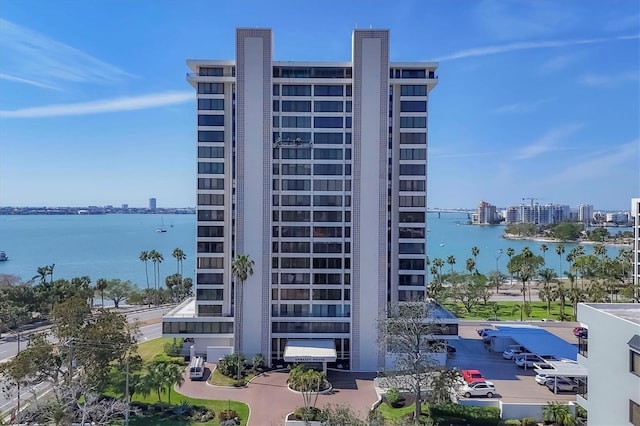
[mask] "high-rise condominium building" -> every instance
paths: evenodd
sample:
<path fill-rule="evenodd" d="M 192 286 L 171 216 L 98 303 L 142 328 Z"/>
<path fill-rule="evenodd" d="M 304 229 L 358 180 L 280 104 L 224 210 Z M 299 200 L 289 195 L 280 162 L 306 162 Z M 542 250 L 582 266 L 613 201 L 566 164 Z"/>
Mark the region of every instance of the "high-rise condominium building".
<path fill-rule="evenodd" d="M 640 198 L 633 198 L 631 201 L 631 208 L 630 212 L 631 216 L 630 220 L 633 226 L 633 249 L 632 253 L 633 273 L 633 281 L 636 291 L 640 291 L 639 287 L 640 285 Z"/>
<path fill-rule="evenodd" d="M 593 221 L 593 217 L 594 211 L 593 205 L 587 204 L 582 204 L 578 206 L 578 220 L 583 223 L 588 224 L 589 224 Z"/>
<path fill-rule="evenodd" d="M 151 210 L 156 210 L 157 206 L 157 202 L 156 198 L 149 198 L 149 204 L 148 208 Z"/>
<path fill-rule="evenodd" d="M 277 365 L 293 359 L 284 352 L 297 344 L 335 349 L 335 363 L 354 370 L 375 370 L 382 362 L 376 350 L 376 319 L 387 303 L 425 297 L 427 111 L 429 92 L 437 85 L 436 63 L 415 62 L 389 63 L 389 32 L 385 30 L 354 30 L 352 38 L 352 62 L 274 62 L 272 32 L 268 29 L 237 29 L 235 60 L 189 60 L 188 81 L 197 92 L 197 269 L 195 301 L 186 301 L 163 319 L 165 336 L 195 337 L 195 350 L 214 358 L 237 349 L 249 356 L 261 352 L 270 364 Z M 243 284 L 242 297 L 236 291 L 231 262 L 239 255 L 247 255 L 254 261 L 253 272 Z M 303 361 L 319 361 L 310 351 Z"/>

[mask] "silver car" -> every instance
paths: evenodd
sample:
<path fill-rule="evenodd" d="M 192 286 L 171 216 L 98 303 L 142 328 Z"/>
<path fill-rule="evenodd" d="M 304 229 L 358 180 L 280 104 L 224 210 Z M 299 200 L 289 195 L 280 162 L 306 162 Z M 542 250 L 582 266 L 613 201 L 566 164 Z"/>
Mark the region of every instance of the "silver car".
<path fill-rule="evenodd" d="M 555 378 L 551 378 L 547 380 L 545 384 L 547 388 L 555 393 L 559 391 L 572 392 L 576 392 L 578 388 L 577 384 L 571 380 L 564 378 L 557 377 Z"/>
<path fill-rule="evenodd" d="M 489 398 L 493 397 L 495 393 L 495 385 L 491 382 L 486 381 L 482 382 L 466 383 L 460 390 L 460 394 L 467 398 L 475 397 L 480 396 L 485 396 Z"/>

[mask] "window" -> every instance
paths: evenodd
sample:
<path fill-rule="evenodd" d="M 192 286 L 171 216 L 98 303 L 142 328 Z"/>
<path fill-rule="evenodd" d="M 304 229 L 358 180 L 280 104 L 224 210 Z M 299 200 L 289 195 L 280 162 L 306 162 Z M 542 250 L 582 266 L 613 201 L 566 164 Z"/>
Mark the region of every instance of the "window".
<path fill-rule="evenodd" d="M 426 78 L 426 73 L 425 69 L 403 69 L 402 72 L 402 78 Z"/>
<path fill-rule="evenodd" d="M 296 101 L 282 100 L 282 107 L 281 112 L 311 112 L 311 101 Z"/>
<path fill-rule="evenodd" d="M 218 301 L 219 300 L 223 300 L 223 296 L 224 292 L 222 289 L 197 289 L 196 296 L 197 300 L 202 300 L 209 301 L 214 300 Z"/>
<path fill-rule="evenodd" d="M 399 215 L 399 222 L 402 223 L 425 223 L 425 213 L 423 212 L 400 212 Z"/>
<path fill-rule="evenodd" d="M 224 258 L 220 257 L 198 257 L 197 262 L 198 268 L 207 269 L 222 269 L 224 266 Z"/>
<path fill-rule="evenodd" d="M 310 253 L 310 243 L 306 242 L 281 242 L 281 253 Z"/>
<path fill-rule="evenodd" d="M 282 195 L 282 206 L 310 206 L 310 195 Z"/>
<path fill-rule="evenodd" d="M 424 300 L 425 295 L 423 290 L 399 290 L 398 293 L 398 297 L 399 301 L 409 301 Z"/>
<path fill-rule="evenodd" d="M 198 173 L 203 174 L 224 174 L 224 163 L 198 162 Z"/>
<path fill-rule="evenodd" d="M 280 259 L 280 268 L 285 269 L 304 269 L 310 267 L 310 258 L 290 258 L 284 257 Z"/>
<path fill-rule="evenodd" d="M 224 226 L 198 226 L 197 229 L 198 237 L 224 237 Z"/>
<path fill-rule="evenodd" d="M 308 300 L 310 292 L 308 289 L 280 289 L 280 300 Z M 276 299 L 278 298 L 274 298 L 274 300 Z"/>
<path fill-rule="evenodd" d="M 223 278 L 223 274 L 221 273 L 198 273 L 197 276 L 197 282 L 199 285 L 202 284 L 224 284 Z"/>
<path fill-rule="evenodd" d="M 198 99 L 198 110 L 224 110 L 224 99 Z"/>
<path fill-rule="evenodd" d="M 295 142 L 298 140 L 301 142 L 309 142 L 311 139 L 311 132 L 299 132 L 293 131 L 295 132 L 283 132 L 280 134 L 274 132 L 273 137 L 275 143 L 279 139 L 284 142 Z"/>
<path fill-rule="evenodd" d="M 313 200 L 313 206 L 342 206 L 342 196 L 338 195 L 314 195 Z"/>
<path fill-rule="evenodd" d="M 198 83 L 198 94 L 224 94 L 224 83 Z"/>
<path fill-rule="evenodd" d="M 425 250 L 424 243 L 399 243 L 399 253 L 402 254 L 424 254 Z"/>
<path fill-rule="evenodd" d="M 198 194 L 197 201 L 198 205 L 209 205 L 220 206 L 224 205 L 224 194 Z"/>
<path fill-rule="evenodd" d="M 400 286 L 424 286 L 424 276 L 422 275 L 399 275 L 399 282 L 398 282 Z"/>
<path fill-rule="evenodd" d="M 198 71 L 199 71 L 199 76 L 223 76 L 223 68 L 221 67 L 200 67 Z"/>
<path fill-rule="evenodd" d="M 341 289 L 313 289 L 313 300 L 341 300 Z"/>
<path fill-rule="evenodd" d="M 343 91 L 344 87 L 341 85 L 314 85 L 314 96 L 343 96 Z"/>
<path fill-rule="evenodd" d="M 282 90 L 281 92 L 282 96 L 311 96 L 311 85 L 282 85 Z"/>
<path fill-rule="evenodd" d="M 425 174 L 425 170 L 426 166 L 425 165 L 417 164 L 401 164 L 400 167 L 400 175 L 409 175 L 424 176 Z"/>
<path fill-rule="evenodd" d="M 425 269 L 425 261 L 421 259 L 399 259 L 399 269 L 402 270 L 418 270 L 420 271 Z M 401 230 L 403 229 L 402 227 Z"/>
<path fill-rule="evenodd" d="M 314 133 L 314 144 L 343 144 L 343 133 Z"/>
<path fill-rule="evenodd" d="M 311 159 L 311 150 L 307 148 L 282 148 L 281 152 L 282 154 L 282 159 Z"/>
<path fill-rule="evenodd" d="M 224 126 L 224 115 L 198 115 L 198 126 Z"/>
<path fill-rule="evenodd" d="M 313 253 L 342 253 L 342 243 L 317 242 L 313 242 Z"/>
<path fill-rule="evenodd" d="M 198 189 L 211 190 L 220 190 L 224 189 L 224 179 L 220 178 L 198 178 Z"/>
<path fill-rule="evenodd" d="M 198 242 L 197 247 L 197 252 L 200 253 L 223 253 L 224 249 L 224 247 L 223 243 L 219 242 Z"/>
<path fill-rule="evenodd" d="M 426 112 L 427 110 L 427 102 L 425 101 L 401 101 L 400 111 L 403 112 Z"/>
<path fill-rule="evenodd" d="M 329 238 L 342 237 L 342 227 L 333 227 L 325 226 L 321 227 L 317 226 L 313 228 L 313 236 L 316 238 Z"/>
<path fill-rule="evenodd" d="M 342 211 L 313 211 L 313 220 L 316 222 L 342 222 Z"/>
<path fill-rule="evenodd" d="M 198 142 L 224 142 L 224 131 L 198 131 Z"/>
<path fill-rule="evenodd" d="M 578 353 L 584 357 L 588 357 L 588 339 L 583 338 L 579 337 L 578 340 Z"/>
<path fill-rule="evenodd" d="M 400 133 L 400 144 L 426 144 L 426 133 Z"/>
<path fill-rule="evenodd" d="M 314 112 L 343 112 L 343 101 L 314 101 Z"/>
<path fill-rule="evenodd" d="M 314 181 L 313 185 L 314 191 L 342 191 L 342 180 L 335 180 L 319 179 Z"/>
<path fill-rule="evenodd" d="M 640 426 L 640 405 L 634 401 L 633 400 L 629 400 L 629 422 L 634 426 Z"/>
<path fill-rule="evenodd" d="M 424 238 L 425 236 L 425 229 L 423 228 L 408 228 L 400 227 L 399 230 L 399 238 Z M 422 269 L 424 269 L 424 265 L 422 265 Z"/>
<path fill-rule="evenodd" d="M 310 180 L 294 179 L 282 179 L 282 191 L 306 191 L 310 190 Z"/>
<path fill-rule="evenodd" d="M 314 116 L 314 128 L 343 128 L 343 117 L 328 117 Z"/>
<path fill-rule="evenodd" d="M 297 237 L 310 237 L 310 227 L 306 226 L 281 226 L 280 231 L 281 237 L 285 238 L 290 237 L 294 238 Z"/>
<path fill-rule="evenodd" d="M 224 158 L 224 147 L 198 147 L 198 158 Z"/>
<path fill-rule="evenodd" d="M 233 333 L 233 322 L 186 322 L 169 322 L 163 323 L 163 334 L 229 334 Z M 200 311 L 204 316 L 213 316 L 211 315 L 207 315 L 208 312 Z M 211 308 L 214 310 L 217 308 Z"/>
<path fill-rule="evenodd" d="M 310 284 L 310 273 L 282 273 L 280 276 L 281 284 Z"/>
<path fill-rule="evenodd" d="M 402 85 L 401 88 L 401 96 L 426 96 L 427 94 L 427 86 L 425 85 Z"/>
<path fill-rule="evenodd" d="M 419 192 L 425 191 L 425 186 L 426 182 L 423 180 L 400 180 L 399 183 L 399 190 L 402 191 L 421 191 Z"/>
<path fill-rule="evenodd" d="M 341 284 L 341 274 L 335 274 L 313 273 L 313 284 L 322 285 L 337 285 Z"/>
<path fill-rule="evenodd" d="M 314 175 L 342 175 L 342 164 L 314 164 Z"/>
<path fill-rule="evenodd" d="M 426 149 L 415 148 L 413 149 L 400 149 L 400 160 L 426 160 Z"/>
<path fill-rule="evenodd" d="M 637 376 L 640 376 L 640 353 L 630 350 L 630 372 L 631 372 Z"/>
<path fill-rule="evenodd" d="M 400 196 L 399 199 L 399 206 L 402 207 L 424 207 L 425 205 L 425 197 L 423 196 Z"/>
<path fill-rule="evenodd" d="M 224 219 L 224 211 L 222 210 L 203 210 L 199 209 L 198 212 L 198 221 L 223 221 Z"/>
<path fill-rule="evenodd" d="M 576 381 L 578 385 L 577 394 L 581 396 L 585 399 L 588 399 L 588 378 L 586 377 L 577 378 L 577 380 Z"/>
<path fill-rule="evenodd" d="M 426 117 L 421 116 L 419 117 L 400 117 L 400 128 L 426 128 Z"/>
<path fill-rule="evenodd" d="M 310 222 L 310 211 L 281 211 L 282 216 L 281 221 L 284 222 Z"/>
<path fill-rule="evenodd" d="M 281 116 L 281 127 L 286 128 L 311 128 L 311 117 L 307 116 Z"/>
<path fill-rule="evenodd" d="M 333 160 L 343 160 L 343 153 L 342 149 L 325 149 L 319 148 L 314 150 L 314 159 Z"/>
<path fill-rule="evenodd" d="M 311 175 L 311 164 L 282 164 L 282 175 Z"/>
<path fill-rule="evenodd" d="M 313 267 L 316 269 L 342 269 L 342 258 L 314 258 L 313 263 Z"/>

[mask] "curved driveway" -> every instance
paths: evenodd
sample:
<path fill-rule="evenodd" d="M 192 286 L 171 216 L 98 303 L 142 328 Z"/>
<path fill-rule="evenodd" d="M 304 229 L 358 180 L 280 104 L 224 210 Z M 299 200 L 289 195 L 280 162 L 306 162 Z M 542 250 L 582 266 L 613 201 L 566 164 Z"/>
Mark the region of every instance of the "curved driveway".
<path fill-rule="evenodd" d="M 254 378 L 246 388 L 240 388 L 218 387 L 209 385 L 204 381 L 191 381 L 185 374 L 185 383 L 176 391 L 190 397 L 205 399 L 225 400 L 229 399 L 244 402 L 250 406 L 250 418 L 248 424 L 252 426 L 269 426 L 282 425 L 287 414 L 293 411 L 303 403 L 302 396 L 289 390 L 286 384 L 288 372 L 282 371 L 272 371 Z M 376 373 L 359 373 L 328 371 L 328 378 L 333 386 L 333 391 L 329 394 L 319 396 L 316 406 L 321 408 L 329 404 L 349 406 L 361 419 L 365 419 L 372 405 L 377 398 L 373 382 Z M 216 368 L 211 364 L 206 365 L 210 368 Z"/>

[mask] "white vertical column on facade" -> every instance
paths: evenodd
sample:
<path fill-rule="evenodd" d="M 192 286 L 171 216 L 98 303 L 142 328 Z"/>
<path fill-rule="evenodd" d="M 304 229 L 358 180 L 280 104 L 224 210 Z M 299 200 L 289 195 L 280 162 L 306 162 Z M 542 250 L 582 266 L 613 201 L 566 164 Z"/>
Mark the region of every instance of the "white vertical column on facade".
<path fill-rule="evenodd" d="M 354 113 L 353 122 L 353 240 L 352 319 L 351 370 L 375 370 L 383 357 L 377 355 L 377 319 L 385 304 L 387 285 L 387 160 L 388 138 L 388 30 L 355 30 L 353 36 L 353 109 Z"/>
<path fill-rule="evenodd" d="M 392 90 L 393 95 L 392 102 L 393 100 L 392 112 L 393 116 L 391 125 L 392 129 L 391 166 L 391 198 L 389 202 L 391 210 L 390 217 L 390 260 L 389 264 L 390 276 L 390 289 L 389 300 L 391 304 L 396 304 L 399 299 L 399 287 L 398 283 L 399 259 L 399 187 L 400 131 L 400 120 L 401 110 L 400 106 L 401 88 L 400 84 L 394 84 Z"/>
<path fill-rule="evenodd" d="M 224 187 L 225 191 L 224 198 L 224 266 L 223 281 L 224 283 L 223 315 L 228 315 L 232 313 L 232 307 L 231 303 L 233 297 L 231 281 L 232 283 L 231 265 L 233 258 L 233 193 L 234 184 L 233 177 L 233 97 L 234 83 L 225 83 L 224 90 L 224 112 L 225 116 L 224 120 Z"/>
<path fill-rule="evenodd" d="M 239 337 L 243 353 L 250 354 L 262 353 L 268 355 L 264 349 L 264 341 L 268 342 L 269 316 L 270 272 L 269 266 L 270 240 L 269 236 L 270 224 L 271 141 L 271 31 L 267 29 L 237 29 L 236 57 L 237 63 L 236 76 L 237 80 L 236 103 L 236 254 L 247 254 L 255 263 L 253 268 L 254 274 L 248 278 L 244 285 L 242 306 L 235 307 L 243 310 L 243 321 Z"/>

